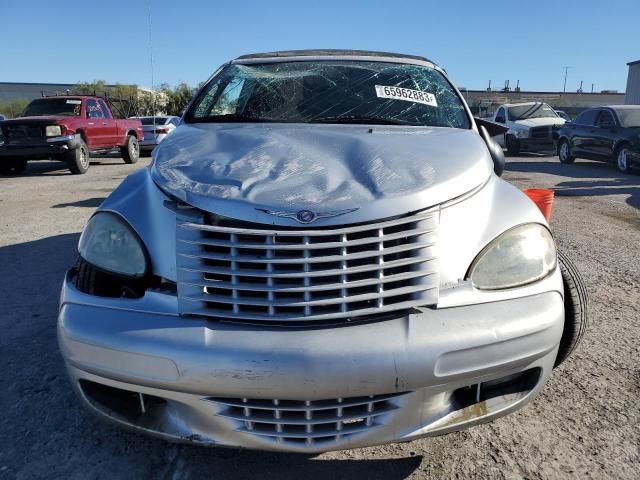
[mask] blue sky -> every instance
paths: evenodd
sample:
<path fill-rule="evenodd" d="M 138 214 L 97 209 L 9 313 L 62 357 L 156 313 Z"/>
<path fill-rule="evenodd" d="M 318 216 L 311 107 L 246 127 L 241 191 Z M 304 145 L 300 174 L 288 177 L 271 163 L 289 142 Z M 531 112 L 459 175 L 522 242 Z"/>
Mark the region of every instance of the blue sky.
<path fill-rule="evenodd" d="M 196 84 L 205 79 L 224 61 L 245 53 L 283 49 L 316 48 L 351 48 L 393 51 L 423 55 L 443 65 L 458 86 L 474 89 L 485 88 L 490 78 L 495 86 L 503 86 L 505 78 L 527 90 L 562 90 L 564 66 L 570 66 L 566 90 L 576 90 L 581 79 L 587 92 L 595 82 L 595 89 L 626 89 L 627 62 L 640 59 L 640 0 L 598 2 L 565 0 L 507 1 L 352 1 L 229 1 L 151 0 L 155 82 Z M 0 81 L 69 83 L 95 79 L 148 86 L 152 83 L 149 62 L 148 0 L 124 0 L 82 1 L 0 0 L 1 40 Z"/>

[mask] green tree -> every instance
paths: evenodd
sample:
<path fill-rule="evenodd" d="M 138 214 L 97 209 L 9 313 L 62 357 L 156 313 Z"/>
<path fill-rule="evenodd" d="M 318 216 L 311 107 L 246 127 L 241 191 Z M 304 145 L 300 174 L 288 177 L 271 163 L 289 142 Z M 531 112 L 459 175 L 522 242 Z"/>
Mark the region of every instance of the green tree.
<path fill-rule="evenodd" d="M 172 89 L 168 84 L 164 83 L 159 86 L 159 91 L 166 96 L 166 105 L 165 110 L 167 115 L 180 115 L 197 90 L 184 83 L 181 83 Z"/>
<path fill-rule="evenodd" d="M 128 85 L 117 83 L 114 85 L 107 85 L 104 80 L 95 80 L 92 82 L 78 82 L 70 91 L 70 95 L 91 95 L 106 96 L 112 100 L 112 109 L 115 116 L 131 116 L 143 114 L 147 112 L 141 112 L 141 92 L 137 85 Z M 124 100 L 128 105 L 121 105 L 114 100 Z M 142 106 L 146 108 L 146 102 Z"/>
<path fill-rule="evenodd" d="M 15 99 L 17 100 L 4 101 L 0 101 L 0 113 L 7 116 L 9 118 L 14 118 L 19 116 L 24 110 L 30 101 L 29 99 Z"/>

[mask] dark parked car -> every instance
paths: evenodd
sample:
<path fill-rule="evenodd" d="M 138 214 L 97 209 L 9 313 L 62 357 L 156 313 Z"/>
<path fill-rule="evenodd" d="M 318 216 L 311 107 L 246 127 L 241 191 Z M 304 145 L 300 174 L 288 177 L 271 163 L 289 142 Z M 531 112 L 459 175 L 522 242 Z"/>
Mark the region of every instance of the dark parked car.
<path fill-rule="evenodd" d="M 628 173 L 633 164 L 640 164 L 640 106 L 634 105 L 620 105 L 594 108 L 584 111 L 571 122 L 566 123 L 557 133 L 557 151 L 561 163 L 573 163 L 576 158 L 583 158 L 615 162 L 619 170 L 624 173 Z"/>

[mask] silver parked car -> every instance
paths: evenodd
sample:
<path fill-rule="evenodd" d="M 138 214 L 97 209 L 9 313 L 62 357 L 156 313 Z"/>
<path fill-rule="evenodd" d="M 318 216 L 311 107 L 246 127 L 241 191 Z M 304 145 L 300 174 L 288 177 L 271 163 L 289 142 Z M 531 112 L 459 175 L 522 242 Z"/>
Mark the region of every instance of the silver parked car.
<path fill-rule="evenodd" d="M 63 283 L 58 324 L 59 343 L 73 386 L 83 403 L 100 416 L 138 431 L 179 441 L 311 453 L 407 440 L 458 430 L 505 415 L 527 404 L 542 390 L 555 365 L 567 357 L 585 329 L 584 290 L 572 265 L 558 261 L 554 240 L 542 213 L 523 193 L 499 178 L 503 152 L 491 139 L 491 123 L 473 119 L 464 100 L 441 68 L 425 58 L 377 52 L 324 50 L 280 52 L 242 56 L 217 70 L 191 102 L 179 127 L 154 150 L 152 166 L 131 174 L 105 201 L 86 225 L 79 243 L 80 258 Z"/>
<path fill-rule="evenodd" d="M 144 116 L 142 117 L 135 117 L 140 119 L 143 126 L 144 137 L 139 143 L 141 153 L 147 153 L 151 151 L 173 131 L 179 124 L 181 118 L 174 116 Z"/>

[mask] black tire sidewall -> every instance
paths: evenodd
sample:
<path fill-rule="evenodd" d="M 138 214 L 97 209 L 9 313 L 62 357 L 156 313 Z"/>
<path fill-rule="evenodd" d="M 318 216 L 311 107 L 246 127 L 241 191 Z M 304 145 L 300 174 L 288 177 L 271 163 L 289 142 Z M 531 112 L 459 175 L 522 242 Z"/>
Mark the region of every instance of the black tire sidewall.
<path fill-rule="evenodd" d="M 558 144 L 558 150 L 557 152 L 560 163 L 565 164 L 569 164 L 574 162 L 575 158 L 571 156 L 570 146 L 568 140 L 564 139 L 562 139 Z M 567 144 L 567 158 L 563 160 L 561 154 L 561 149 L 564 144 Z"/>
<path fill-rule="evenodd" d="M 625 173 L 626 174 L 631 172 L 631 163 L 628 157 L 627 160 L 626 170 L 622 170 L 619 165 L 618 161 L 618 157 L 620 153 L 621 149 L 628 148 L 628 145 L 625 143 L 621 143 L 616 149 L 614 153 L 613 163 L 614 162 L 616 167 L 621 173 Z"/>
<path fill-rule="evenodd" d="M 140 157 L 140 148 L 138 143 L 137 151 L 137 155 L 132 155 L 132 145 L 137 142 L 136 137 L 132 135 L 128 135 L 124 146 L 122 150 L 122 156 L 125 163 L 129 164 L 133 164 L 137 162 Z"/>
<path fill-rule="evenodd" d="M 507 153 L 511 156 L 515 156 L 519 154 L 520 152 L 520 142 L 512 135 L 507 135 L 506 138 Z"/>
<path fill-rule="evenodd" d="M 90 164 L 90 154 L 85 142 L 81 139 L 77 148 L 69 152 L 67 159 L 70 171 L 74 174 L 83 174 L 87 172 L 89 168 Z M 86 165 L 83 165 L 82 160 L 82 152 L 84 151 L 87 160 Z"/>
<path fill-rule="evenodd" d="M 588 296 L 585 284 L 578 270 L 571 260 L 562 252 L 558 251 L 558 264 L 561 271 L 564 289 L 564 306 L 565 312 L 564 327 L 555 363 L 554 368 L 558 366 L 562 363 L 573 353 L 580 343 L 588 326 Z"/>

